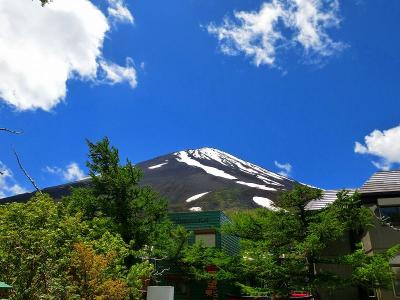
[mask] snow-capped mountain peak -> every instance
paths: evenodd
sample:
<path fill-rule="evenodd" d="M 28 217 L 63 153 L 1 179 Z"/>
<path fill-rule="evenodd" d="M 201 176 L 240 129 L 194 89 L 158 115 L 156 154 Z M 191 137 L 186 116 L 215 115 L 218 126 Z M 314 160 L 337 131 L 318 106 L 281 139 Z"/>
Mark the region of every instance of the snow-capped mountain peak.
<path fill-rule="evenodd" d="M 197 148 L 172 153 L 138 164 L 145 172 L 143 183 L 153 187 L 168 199 L 172 210 L 188 210 L 196 208 L 201 210 L 236 208 L 252 208 L 262 206 L 270 208 L 272 203 L 276 200 L 280 192 L 290 189 L 294 183 L 293 180 L 241 159 L 221 150 L 209 147 Z"/>
<path fill-rule="evenodd" d="M 280 193 L 292 188 L 294 181 L 249 162 L 243 160 L 223 151 L 205 146 L 204 148 L 181 151 L 154 158 L 137 164 L 144 172 L 144 176 L 140 183 L 142 185 L 150 186 L 167 199 L 170 211 L 195 211 L 237 209 L 243 208 L 247 209 L 256 208 L 261 206 L 274 210 L 274 204 Z M 90 185 L 90 180 L 86 179 L 68 185 L 56 186 L 45 190 L 57 199 L 70 193 L 70 186 L 79 187 Z M 21 198 L 30 197 L 30 194 L 23 194 Z"/>
<path fill-rule="evenodd" d="M 178 161 L 193 166 L 201 168 L 210 174 L 221 177 L 234 180 L 237 179 L 233 174 L 229 174 L 229 172 L 226 168 L 232 169 L 237 172 L 237 171 L 245 173 L 253 176 L 267 184 L 281 186 L 282 184 L 278 181 L 287 180 L 292 180 L 286 177 L 267 170 L 249 162 L 240 159 L 230 154 L 214 148 L 205 147 L 200 149 L 181 151 L 174 153 Z M 222 169 L 218 168 L 218 164 L 221 165 Z"/>

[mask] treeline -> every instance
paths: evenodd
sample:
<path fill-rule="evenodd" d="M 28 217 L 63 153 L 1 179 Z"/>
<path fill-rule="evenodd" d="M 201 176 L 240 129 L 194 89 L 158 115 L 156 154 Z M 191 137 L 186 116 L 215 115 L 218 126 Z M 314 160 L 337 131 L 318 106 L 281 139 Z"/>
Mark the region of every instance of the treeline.
<path fill-rule="evenodd" d="M 195 280 L 212 280 L 237 288 L 245 295 L 268 295 L 275 299 L 285 299 L 294 290 L 310 291 L 317 300 L 322 290 L 329 291 L 351 286 L 372 289 L 390 287 L 394 278 L 389 261 L 400 252 L 400 245 L 381 253 L 367 256 L 360 244 L 353 243 L 354 250 L 351 254 L 328 251 L 350 233 L 353 242 L 360 241 L 361 236 L 374 224 L 374 217 L 370 210 L 363 206 L 357 193 L 340 192 L 333 204 L 319 211 L 307 211 L 306 207 L 310 200 L 320 198 L 322 191 L 298 184 L 292 191 L 282 193 L 274 210 L 262 209 L 234 212 L 230 214 L 232 221 L 223 228 L 223 233 L 237 236 L 241 239 L 240 251 L 235 255 L 228 255 L 218 248 L 206 248 L 201 244 L 187 245 L 188 233 L 181 227 L 172 224 L 168 218 L 167 202 L 150 188 L 137 185 L 144 174 L 129 161 L 121 163 L 117 149 L 111 146 L 108 139 L 95 143 L 88 142 L 89 152 L 87 165 L 91 179 L 91 187 L 83 189 L 73 189 L 71 195 L 56 202 L 47 195 L 37 194 L 29 202 L 0 205 L 0 280 L 13 285 L 11 299 L 75 299 L 96 300 L 141 299 L 145 288 L 149 283 L 158 284 L 168 267 L 178 267 L 186 277 Z M 208 266 L 214 266 L 215 272 L 207 273 Z M 334 272 L 336 267 L 350 272 Z"/>
<path fill-rule="evenodd" d="M 142 176 L 141 170 L 133 166 L 129 160 L 121 164 L 117 149 L 111 146 L 107 138 L 97 143 L 89 143 L 89 157 L 88 166 L 91 178 L 91 188 L 73 190 L 71 195 L 63 198 L 59 203 L 47 195 L 38 194 L 26 203 L 13 203 L 0 206 L 0 280 L 5 281 L 13 286 L 12 299 L 140 299 L 143 287 L 157 274 L 152 262 L 161 260 L 167 263 L 173 263 L 179 260 L 187 239 L 187 232 L 182 228 L 174 226 L 167 218 L 167 202 L 150 188 L 137 185 Z"/>

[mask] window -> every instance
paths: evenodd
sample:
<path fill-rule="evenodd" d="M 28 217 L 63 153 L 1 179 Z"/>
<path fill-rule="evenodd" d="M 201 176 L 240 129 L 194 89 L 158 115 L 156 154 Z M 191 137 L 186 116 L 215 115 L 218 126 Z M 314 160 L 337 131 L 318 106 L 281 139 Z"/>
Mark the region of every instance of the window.
<path fill-rule="evenodd" d="M 400 297 L 400 266 L 395 266 L 397 267 L 392 267 L 393 270 L 395 274 L 395 279 L 393 283 L 394 293 L 395 297 Z"/>
<path fill-rule="evenodd" d="M 196 243 L 201 242 L 204 246 L 209 247 L 215 247 L 216 245 L 216 236 L 215 232 L 196 232 L 195 235 L 195 241 Z"/>
<path fill-rule="evenodd" d="M 395 224 L 400 224 L 400 206 L 381 206 L 379 209 L 381 217 L 384 217 L 389 222 Z"/>

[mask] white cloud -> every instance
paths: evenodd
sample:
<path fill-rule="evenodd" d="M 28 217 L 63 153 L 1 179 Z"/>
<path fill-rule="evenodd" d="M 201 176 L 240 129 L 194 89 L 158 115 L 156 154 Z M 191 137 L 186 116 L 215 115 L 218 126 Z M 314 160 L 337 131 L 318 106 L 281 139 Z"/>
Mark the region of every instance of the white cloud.
<path fill-rule="evenodd" d="M 276 66 L 276 60 L 278 53 L 297 46 L 301 46 L 306 55 L 322 57 L 330 56 L 343 48 L 344 44 L 332 40 L 325 30 L 331 27 L 337 27 L 340 22 L 338 15 L 339 5 L 338 0 L 274 0 L 263 3 L 259 11 L 239 11 L 234 13 L 234 21 L 226 17 L 221 27 L 211 23 L 207 28 L 209 33 L 216 35 L 223 53 L 230 55 L 237 55 L 241 53 L 252 58 L 256 66 L 264 65 Z"/>
<path fill-rule="evenodd" d="M 64 180 L 69 181 L 74 181 L 83 179 L 85 176 L 84 172 L 79 166 L 76 162 L 73 162 L 69 164 L 63 169 L 58 167 L 54 167 L 46 166 L 44 169 L 44 171 L 49 173 L 54 174 L 61 176 Z"/>
<path fill-rule="evenodd" d="M 274 163 L 277 168 L 281 170 L 277 173 L 283 176 L 288 177 L 291 175 L 292 167 L 292 165 L 288 163 L 280 163 L 277 161 L 274 162 Z"/>
<path fill-rule="evenodd" d="M 99 63 L 102 69 L 102 74 L 104 78 L 99 80 L 100 82 L 107 83 L 113 85 L 117 83 L 121 83 L 125 81 L 128 82 L 131 87 L 134 88 L 137 86 L 137 80 L 136 71 L 133 66 L 133 62 L 131 58 L 127 58 L 126 67 L 123 67 L 111 62 L 108 62 L 104 60 L 100 61 Z"/>
<path fill-rule="evenodd" d="M 372 164 L 378 169 L 385 171 L 389 171 L 391 169 L 392 165 L 391 163 L 387 163 L 389 162 L 382 160 L 384 161 L 371 161 Z"/>
<path fill-rule="evenodd" d="M 128 8 L 124 5 L 124 1 L 122 0 L 108 0 L 109 5 L 108 10 L 109 17 L 114 19 L 116 21 L 120 22 L 133 23 L 134 19 L 131 13 Z"/>
<path fill-rule="evenodd" d="M 388 170 L 395 164 L 400 164 L 400 124 L 399 126 L 386 130 L 381 131 L 377 130 L 372 131 L 369 135 L 365 136 L 364 141 L 364 145 L 358 142 L 355 143 L 354 152 L 361 154 L 367 154 L 372 155 L 378 157 L 381 161 L 372 161 L 373 165 L 378 168 L 384 170 Z"/>
<path fill-rule="evenodd" d="M 83 179 L 85 176 L 83 171 L 82 171 L 77 163 L 72 163 L 67 166 L 65 171 L 63 173 L 65 179 L 69 181 L 78 180 Z"/>
<path fill-rule="evenodd" d="M 60 0 L 54 1 L 42 8 L 39 1 L 12 0 L 14 1 L 0 1 L 0 96 L 5 102 L 19 110 L 27 110 L 42 109 L 48 111 L 65 99 L 67 92 L 67 80 L 72 79 L 97 82 L 99 73 L 109 75 L 107 71 L 103 70 L 100 61 L 105 61 L 102 54 L 102 49 L 105 36 L 110 29 L 110 22 L 102 12 L 88 0 Z M 110 9 L 121 6 L 125 8 L 122 1 L 112 1 L 116 6 L 110 5 Z M 110 17 L 115 18 L 117 13 L 111 10 Z M 133 67 L 129 65 L 128 70 L 132 73 Z"/>
<path fill-rule="evenodd" d="M 0 170 L 2 174 L 0 174 L 0 198 L 2 198 L 10 196 L 27 192 L 27 190 L 21 186 L 15 181 L 14 176 L 12 172 L 4 163 L 0 161 Z"/>

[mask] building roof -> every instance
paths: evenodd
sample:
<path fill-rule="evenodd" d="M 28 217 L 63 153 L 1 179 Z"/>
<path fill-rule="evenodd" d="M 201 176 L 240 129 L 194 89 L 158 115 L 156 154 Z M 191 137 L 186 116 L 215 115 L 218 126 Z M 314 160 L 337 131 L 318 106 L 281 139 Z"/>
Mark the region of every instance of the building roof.
<path fill-rule="evenodd" d="M 307 210 L 317 210 L 322 209 L 326 207 L 337 199 L 336 194 L 340 191 L 338 190 L 324 190 L 321 198 L 313 200 L 308 203 L 306 207 Z"/>
<path fill-rule="evenodd" d="M 13 287 L 5 283 L 0 281 L 0 289 L 9 289 Z"/>
<path fill-rule="evenodd" d="M 338 193 L 343 190 L 343 188 L 339 190 L 323 190 L 323 193 L 321 198 L 310 201 L 305 208 L 307 209 L 305 210 L 318 210 L 323 209 L 337 200 L 337 193 Z M 345 190 L 349 191 L 350 194 L 352 194 L 356 191 L 353 189 L 344 189 Z"/>
<path fill-rule="evenodd" d="M 379 193 L 396 192 L 400 192 L 400 170 L 395 170 L 391 171 L 379 171 L 372 175 L 363 185 L 359 191 L 362 194 Z"/>

